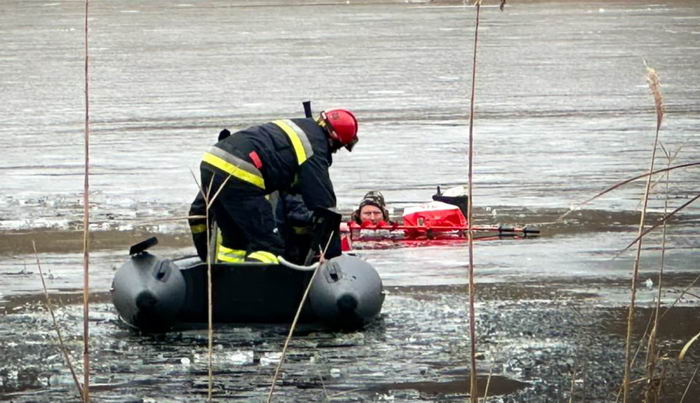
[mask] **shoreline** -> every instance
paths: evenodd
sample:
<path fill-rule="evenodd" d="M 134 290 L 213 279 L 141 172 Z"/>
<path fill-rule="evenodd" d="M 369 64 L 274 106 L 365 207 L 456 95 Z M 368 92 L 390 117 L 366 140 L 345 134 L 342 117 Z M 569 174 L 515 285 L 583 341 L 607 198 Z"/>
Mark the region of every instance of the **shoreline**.
<path fill-rule="evenodd" d="M 550 398 L 558 401 L 573 394 L 574 399 L 609 400 L 614 398 L 623 370 L 622 348 L 626 326 L 626 307 L 610 305 L 604 297 L 594 297 L 589 289 L 604 286 L 625 290 L 624 280 L 589 282 L 501 284 L 484 284 L 477 287 L 477 355 L 480 384 L 492 371 L 493 383 L 489 396 L 522 401 Z M 390 287 L 382 316 L 363 331 L 347 333 L 300 330 L 292 340 L 290 354 L 277 395 L 279 399 L 299 400 L 318 394 L 363 400 L 377 400 L 382 396 L 402 400 L 463 399 L 467 396 L 468 348 L 465 286 L 454 285 Z M 192 389 L 181 382 L 206 383 L 206 329 L 183 330 L 157 335 L 140 335 L 119 325 L 107 293 L 100 293 L 90 308 L 93 341 L 94 379 L 99 388 L 94 391 L 96 399 L 114 395 L 143 398 L 173 392 L 198 400 L 206 389 Z M 18 377 L 5 380 L 0 390 L 17 401 L 30 401 L 39 394 L 59 400 L 69 398 L 75 389 L 69 382 L 59 381 L 66 370 L 59 357 L 55 339 L 50 341 L 53 328 L 39 296 L 17 301 L 22 308 L 0 316 L 6 330 L 0 333 L 0 351 L 7 359 L 0 370 Z M 265 394 L 276 355 L 283 341 L 288 324 L 266 325 L 242 324 L 215 326 L 214 380 L 218 386 L 215 398 L 259 399 Z M 664 400 L 679 399 L 695 366 L 700 362 L 700 347 L 691 348 L 682 364 L 672 359 L 695 331 L 692 319 L 700 316 L 700 301 L 696 297 L 694 306 L 673 307 L 662 320 L 659 333 L 660 347 L 666 356 Z M 60 297 L 64 304 L 53 302 L 74 355 L 78 354 L 81 323 L 79 294 Z M 640 305 L 635 316 L 635 340 L 639 341 L 654 309 Z M 169 381 L 133 383 L 135 374 L 168 373 Z M 680 287 L 685 276 L 669 276 L 668 287 Z M 641 358 L 635 368 L 635 376 L 643 377 Z M 700 383 L 693 383 L 689 393 L 700 393 Z M 37 338 L 44 340 L 37 353 Z"/>

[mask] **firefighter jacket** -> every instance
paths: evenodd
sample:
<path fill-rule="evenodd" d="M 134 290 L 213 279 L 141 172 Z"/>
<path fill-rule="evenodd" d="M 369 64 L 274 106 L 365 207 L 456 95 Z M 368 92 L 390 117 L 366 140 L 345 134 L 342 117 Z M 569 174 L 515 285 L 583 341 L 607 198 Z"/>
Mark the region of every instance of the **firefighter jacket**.
<path fill-rule="evenodd" d="M 214 173 L 215 189 L 225 181 L 226 193 L 233 192 L 242 202 L 231 208 L 247 209 L 243 200 L 267 202 L 262 196 L 278 191 L 300 194 L 308 210 L 335 207 L 336 200 L 328 170 L 332 162 L 332 153 L 325 131 L 312 119 L 280 120 L 246 129 L 227 136 L 220 136 L 219 141 L 206 152 L 202 161 L 202 171 Z M 206 221 L 202 216 L 207 212 L 203 197 L 198 194 L 190 209 L 190 224 L 194 241 L 198 254 L 203 261 L 206 257 Z M 236 254 L 236 262 L 245 256 L 245 247 L 229 237 L 237 235 L 227 231 L 230 243 L 223 244 L 218 234 L 216 240 L 217 258 L 223 261 L 233 261 L 227 254 Z M 248 225 L 254 221 L 256 226 L 262 221 L 241 211 L 237 225 L 247 238 L 261 245 L 270 246 L 274 244 L 272 239 L 264 239 L 265 235 L 254 236 Z M 203 185 L 208 188 L 208 182 L 203 178 Z"/>
<path fill-rule="evenodd" d="M 329 168 L 332 163 L 332 154 L 325 131 L 312 118 L 279 120 L 250 128 L 235 133 L 217 143 L 204 155 L 203 162 L 216 172 L 221 172 L 225 176 L 231 175 L 231 179 L 247 183 L 260 192 L 268 194 L 278 190 L 302 195 L 304 203 L 309 210 L 324 208 L 335 207 L 336 199 L 329 173 Z"/>

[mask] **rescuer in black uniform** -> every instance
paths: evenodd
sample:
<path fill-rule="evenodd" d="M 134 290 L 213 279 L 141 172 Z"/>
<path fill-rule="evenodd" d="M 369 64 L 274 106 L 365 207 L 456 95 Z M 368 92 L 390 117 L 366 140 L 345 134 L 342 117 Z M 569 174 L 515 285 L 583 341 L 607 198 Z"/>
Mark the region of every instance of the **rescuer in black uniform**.
<path fill-rule="evenodd" d="M 334 109 L 322 112 L 316 120 L 309 118 L 279 120 L 253 127 L 225 136 L 205 153 L 200 167 L 202 187 L 208 198 L 215 198 L 209 209 L 221 231 L 221 239 L 217 241 L 216 260 L 226 262 L 259 261 L 276 264 L 276 256 L 284 254 L 285 246 L 278 232 L 272 206 L 265 196 L 277 190 L 301 194 L 304 203 L 309 211 L 335 207 L 336 199 L 328 171 L 332 161 L 332 154 L 343 147 L 351 151 L 357 140 L 357 121 L 351 112 L 343 109 Z M 206 234 L 206 223 L 204 219 L 189 219 L 199 257 L 206 261 Z M 190 215 L 204 215 L 206 208 L 203 197 L 200 193 L 191 206 Z M 330 250 L 340 250 L 339 246 L 332 245 Z"/>

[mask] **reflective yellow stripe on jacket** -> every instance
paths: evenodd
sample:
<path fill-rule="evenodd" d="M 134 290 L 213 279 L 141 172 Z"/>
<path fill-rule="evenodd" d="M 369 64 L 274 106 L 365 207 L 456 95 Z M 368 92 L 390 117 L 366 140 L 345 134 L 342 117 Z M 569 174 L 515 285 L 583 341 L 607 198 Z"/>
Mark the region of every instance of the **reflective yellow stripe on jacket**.
<path fill-rule="evenodd" d="M 286 133 L 290 140 L 294 149 L 297 159 L 298 165 L 302 164 L 313 155 L 313 150 L 306 134 L 301 128 L 292 121 L 288 119 L 284 120 L 278 120 L 271 122 L 279 127 Z"/>
<path fill-rule="evenodd" d="M 265 189 L 265 183 L 261 172 L 252 164 L 220 148 L 213 146 L 209 151 L 204 154 L 203 161 L 239 179 L 252 184 L 262 189 Z"/>

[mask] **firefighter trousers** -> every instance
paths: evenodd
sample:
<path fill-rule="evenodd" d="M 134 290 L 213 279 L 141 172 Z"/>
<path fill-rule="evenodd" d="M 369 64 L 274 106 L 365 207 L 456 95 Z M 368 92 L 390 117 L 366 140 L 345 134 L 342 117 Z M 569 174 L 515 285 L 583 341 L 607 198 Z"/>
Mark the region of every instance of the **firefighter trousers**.
<path fill-rule="evenodd" d="M 214 198 L 211 208 L 222 235 L 222 244 L 229 248 L 245 250 L 247 256 L 254 256 L 260 252 L 268 252 L 275 256 L 280 255 L 284 252 L 284 244 L 277 229 L 272 206 L 266 198 L 265 190 L 211 168 L 202 163 L 201 172 L 202 185 L 209 199 Z"/>

